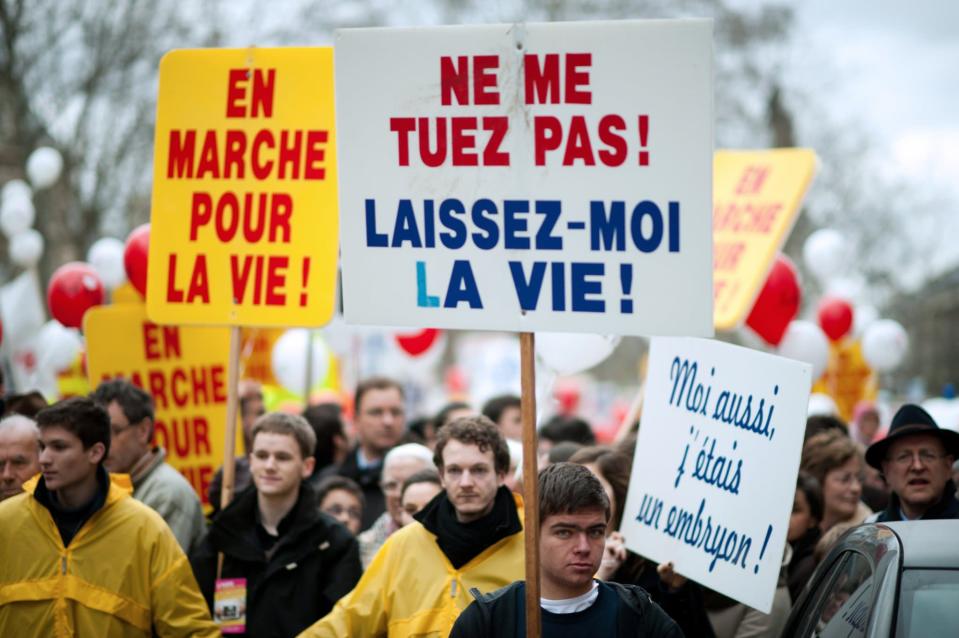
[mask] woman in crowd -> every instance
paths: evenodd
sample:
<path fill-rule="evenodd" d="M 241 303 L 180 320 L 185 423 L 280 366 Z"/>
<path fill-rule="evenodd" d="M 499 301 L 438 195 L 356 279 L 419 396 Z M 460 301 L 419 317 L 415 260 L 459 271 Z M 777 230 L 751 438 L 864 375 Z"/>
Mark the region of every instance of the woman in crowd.
<path fill-rule="evenodd" d="M 365 498 L 361 489 L 352 479 L 338 476 L 330 476 L 320 481 L 316 488 L 317 502 L 321 511 L 331 516 L 342 524 L 355 536 L 360 532 Z"/>
<path fill-rule="evenodd" d="M 792 548 L 792 555 L 787 572 L 787 581 L 791 599 L 794 604 L 817 564 L 813 554 L 816 544 L 821 536 L 819 525 L 822 518 L 822 500 L 821 491 L 818 481 L 808 473 L 801 471 L 798 476 L 793 506 L 787 533 L 787 540 Z"/>
<path fill-rule="evenodd" d="M 631 469 L 631 459 L 621 452 L 602 446 L 589 446 L 579 450 L 568 460 L 588 467 L 599 479 L 609 497 L 612 513 L 608 529 L 607 550 L 598 575 L 600 579 L 641 586 L 649 592 L 652 599 L 660 605 L 680 627 L 685 635 L 710 638 L 714 635 L 703 605 L 702 587 L 673 572 L 671 563 L 657 565 L 625 549 L 623 536 L 619 532 L 629 485 Z"/>
<path fill-rule="evenodd" d="M 401 523 L 403 528 L 413 522 L 413 516 L 425 507 L 442 489 L 438 473 L 432 469 L 426 469 L 416 472 L 405 480 L 402 486 L 400 498 L 401 506 Z"/>
<path fill-rule="evenodd" d="M 817 434 L 805 442 L 801 459 L 801 469 L 814 477 L 821 486 L 823 503 L 822 516 L 819 527 L 824 534 L 837 523 L 845 522 L 860 523 L 873 512 L 861 501 L 864 469 L 863 454 L 860 447 L 842 432 L 831 430 Z"/>

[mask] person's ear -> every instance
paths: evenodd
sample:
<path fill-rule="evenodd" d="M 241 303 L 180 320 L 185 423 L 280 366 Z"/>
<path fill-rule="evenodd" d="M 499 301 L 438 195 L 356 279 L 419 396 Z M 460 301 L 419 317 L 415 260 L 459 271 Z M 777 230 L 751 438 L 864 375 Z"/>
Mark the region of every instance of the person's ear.
<path fill-rule="evenodd" d="M 144 445 L 149 445 L 152 437 L 153 423 L 149 417 L 144 417 L 140 422 L 136 424 L 136 434 L 140 443 Z"/>
<path fill-rule="evenodd" d="M 86 451 L 90 463 L 95 465 L 100 463 L 104 458 L 106 454 L 106 448 L 105 444 L 101 442 L 97 442 L 90 446 Z"/>
<path fill-rule="evenodd" d="M 316 462 L 315 457 L 311 456 L 304 459 L 303 468 L 301 474 L 304 479 L 308 478 L 312 475 L 314 467 Z"/>

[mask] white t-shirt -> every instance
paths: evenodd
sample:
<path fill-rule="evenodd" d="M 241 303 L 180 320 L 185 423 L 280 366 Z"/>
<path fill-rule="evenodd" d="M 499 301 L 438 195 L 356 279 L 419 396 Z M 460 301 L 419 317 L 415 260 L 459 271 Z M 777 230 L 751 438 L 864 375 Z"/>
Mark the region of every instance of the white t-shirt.
<path fill-rule="evenodd" d="M 557 600 L 552 600 L 541 597 L 541 608 L 549 612 L 556 614 L 566 614 L 578 612 L 588 609 L 594 604 L 598 597 L 598 582 L 594 580 L 592 584 L 591 590 L 579 596 L 573 598 Z"/>

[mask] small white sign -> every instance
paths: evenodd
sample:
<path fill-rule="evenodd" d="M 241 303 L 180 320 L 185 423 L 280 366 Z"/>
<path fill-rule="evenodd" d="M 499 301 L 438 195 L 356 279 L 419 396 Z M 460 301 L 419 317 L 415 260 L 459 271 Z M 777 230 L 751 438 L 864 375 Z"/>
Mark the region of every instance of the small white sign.
<path fill-rule="evenodd" d="M 811 365 L 708 339 L 658 338 L 651 341 L 644 405 L 622 529 L 628 548 L 657 562 L 673 562 L 678 573 L 765 613 L 770 611 L 781 565 L 799 465 L 811 377 Z"/>
<path fill-rule="evenodd" d="M 349 323 L 488 330 L 588 332 L 602 334 L 712 335 L 712 180 L 713 112 L 712 21 L 679 20 L 340 30 L 336 37 L 336 87 L 344 312 Z"/>

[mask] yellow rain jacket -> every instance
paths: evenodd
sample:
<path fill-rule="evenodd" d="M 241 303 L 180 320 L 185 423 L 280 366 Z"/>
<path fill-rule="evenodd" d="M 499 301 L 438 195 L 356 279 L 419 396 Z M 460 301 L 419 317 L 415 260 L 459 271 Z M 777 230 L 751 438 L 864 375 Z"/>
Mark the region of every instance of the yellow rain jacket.
<path fill-rule="evenodd" d="M 436 537 L 419 522 L 414 522 L 390 535 L 352 592 L 340 600 L 329 614 L 300 634 L 300 638 L 380 637 L 400 638 L 415 637 L 447 637 L 458 616 L 473 600 L 468 590 L 475 587 L 482 593 L 488 593 L 524 578 L 524 537 L 522 531 L 501 539 L 458 569 L 454 568 L 437 544 Z M 514 496 L 522 521 L 522 502 L 519 496 Z"/>
<path fill-rule="evenodd" d="M 218 637 L 221 633 L 211 620 L 188 561 L 167 525 L 154 511 L 130 497 L 132 488 L 126 475 L 111 475 L 111 483 L 104 505 L 81 528 L 66 549 L 49 510 L 33 497 L 39 476 L 24 484 L 24 493 L 0 502 L 0 636 L 35 637 L 151 637 L 151 627 L 158 636 Z"/>

